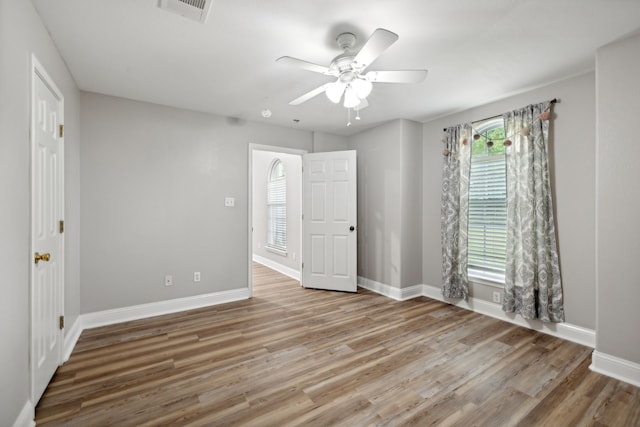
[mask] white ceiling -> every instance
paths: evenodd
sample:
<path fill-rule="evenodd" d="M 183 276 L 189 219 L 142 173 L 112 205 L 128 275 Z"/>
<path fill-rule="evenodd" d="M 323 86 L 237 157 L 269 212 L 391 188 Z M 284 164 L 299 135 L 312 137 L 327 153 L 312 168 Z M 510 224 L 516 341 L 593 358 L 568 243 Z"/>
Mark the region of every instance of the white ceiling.
<path fill-rule="evenodd" d="M 284 126 L 348 135 L 391 119 L 402 118 L 425 121 L 594 69 L 595 49 L 640 28 L 640 0 L 398 0 L 393 2 L 386 0 L 215 0 L 207 24 L 201 24 L 157 8 L 157 0 L 32 0 L 81 90 Z M 287 105 L 291 100 L 333 78 L 275 63 L 276 58 L 288 55 L 326 66 L 342 51 L 334 44 L 336 35 L 346 30 L 358 36 L 358 49 L 376 28 L 385 28 L 398 34 L 400 39 L 379 57 L 367 70 L 428 69 L 430 74 L 422 84 L 408 85 L 376 83 L 361 120 L 346 128 L 347 110 L 331 102 L 322 94 L 299 106 Z M 264 120 L 261 109 L 270 108 L 272 117 Z"/>

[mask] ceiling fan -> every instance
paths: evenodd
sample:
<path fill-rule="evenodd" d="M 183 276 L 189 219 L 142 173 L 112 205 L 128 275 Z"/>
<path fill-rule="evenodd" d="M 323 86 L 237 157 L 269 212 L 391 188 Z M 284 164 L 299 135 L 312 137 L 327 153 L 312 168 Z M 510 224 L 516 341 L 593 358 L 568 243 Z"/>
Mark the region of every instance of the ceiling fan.
<path fill-rule="evenodd" d="M 289 65 L 330 76 L 337 77 L 337 80 L 322 85 L 289 102 L 290 105 L 298 105 L 324 92 L 332 102 L 339 103 L 344 96 L 344 107 L 359 110 L 366 107 L 368 103 L 366 99 L 372 89 L 372 83 L 421 83 L 427 75 L 427 70 L 370 71 L 365 73 L 366 69 L 389 47 L 398 40 L 399 35 L 384 29 L 378 28 L 372 34 L 361 49 L 357 53 L 353 51 L 356 41 L 356 37 L 353 33 L 347 32 L 339 34 L 336 39 L 338 46 L 343 49 L 343 53 L 335 57 L 327 68 L 323 66 L 288 56 L 279 57 L 276 62 Z"/>

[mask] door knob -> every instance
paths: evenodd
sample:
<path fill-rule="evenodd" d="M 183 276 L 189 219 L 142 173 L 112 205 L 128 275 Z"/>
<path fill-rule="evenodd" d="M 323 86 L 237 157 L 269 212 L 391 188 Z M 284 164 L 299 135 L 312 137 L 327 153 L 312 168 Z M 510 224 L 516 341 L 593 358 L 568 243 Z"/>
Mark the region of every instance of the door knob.
<path fill-rule="evenodd" d="M 349 230 L 352 232 L 356 229 L 355 228 L 354 226 L 350 226 Z"/>
<path fill-rule="evenodd" d="M 34 257 L 34 261 L 36 265 L 42 260 L 43 261 L 50 261 L 50 253 L 39 254 L 38 252 L 35 252 Z"/>

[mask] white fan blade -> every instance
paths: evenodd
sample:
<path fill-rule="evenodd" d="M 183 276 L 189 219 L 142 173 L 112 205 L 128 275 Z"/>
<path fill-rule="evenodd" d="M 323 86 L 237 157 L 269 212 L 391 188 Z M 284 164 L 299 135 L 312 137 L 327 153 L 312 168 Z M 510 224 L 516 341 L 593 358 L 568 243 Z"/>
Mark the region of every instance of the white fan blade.
<path fill-rule="evenodd" d="M 332 83 L 327 83 L 306 93 L 303 95 L 289 102 L 290 105 L 298 105 L 324 92 L 327 86 Z"/>
<path fill-rule="evenodd" d="M 362 70 L 368 67 L 371 63 L 377 59 L 379 55 L 383 52 L 397 40 L 399 36 L 394 33 L 384 29 L 378 28 L 373 33 L 362 48 L 355 57 L 355 61 Z"/>
<path fill-rule="evenodd" d="M 366 98 L 361 100 L 360 104 L 359 104 L 355 107 L 354 108 L 355 111 L 358 111 L 368 107 L 369 105 L 369 104 Z"/>
<path fill-rule="evenodd" d="M 332 73 L 329 68 L 302 60 L 288 56 L 284 56 L 277 59 L 276 62 L 315 72 L 327 75 L 331 75 Z"/>
<path fill-rule="evenodd" d="M 370 82 L 395 83 L 420 83 L 427 77 L 427 70 L 398 70 L 396 71 L 369 71 L 365 76 Z"/>

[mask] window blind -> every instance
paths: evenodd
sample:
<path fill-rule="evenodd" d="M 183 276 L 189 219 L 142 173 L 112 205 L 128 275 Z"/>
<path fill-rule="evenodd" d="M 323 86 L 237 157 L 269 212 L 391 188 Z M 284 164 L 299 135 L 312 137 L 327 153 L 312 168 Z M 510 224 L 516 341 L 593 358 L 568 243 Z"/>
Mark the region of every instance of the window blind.
<path fill-rule="evenodd" d="M 504 275 L 505 265 L 507 222 L 506 191 L 506 165 L 504 153 L 498 155 L 472 157 L 470 171 L 469 204 L 468 240 L 468 264 L 469 268 L 490 273 L 496 273 Z"/>
<path fill-rule="evenodd" d="M 267 200 L 268 210 L 268 245 L 274 248 L 285 251 L 287 246 L 286 213 L 286 177 L 280 177 L 269 181 L 268 186 Z"/>

